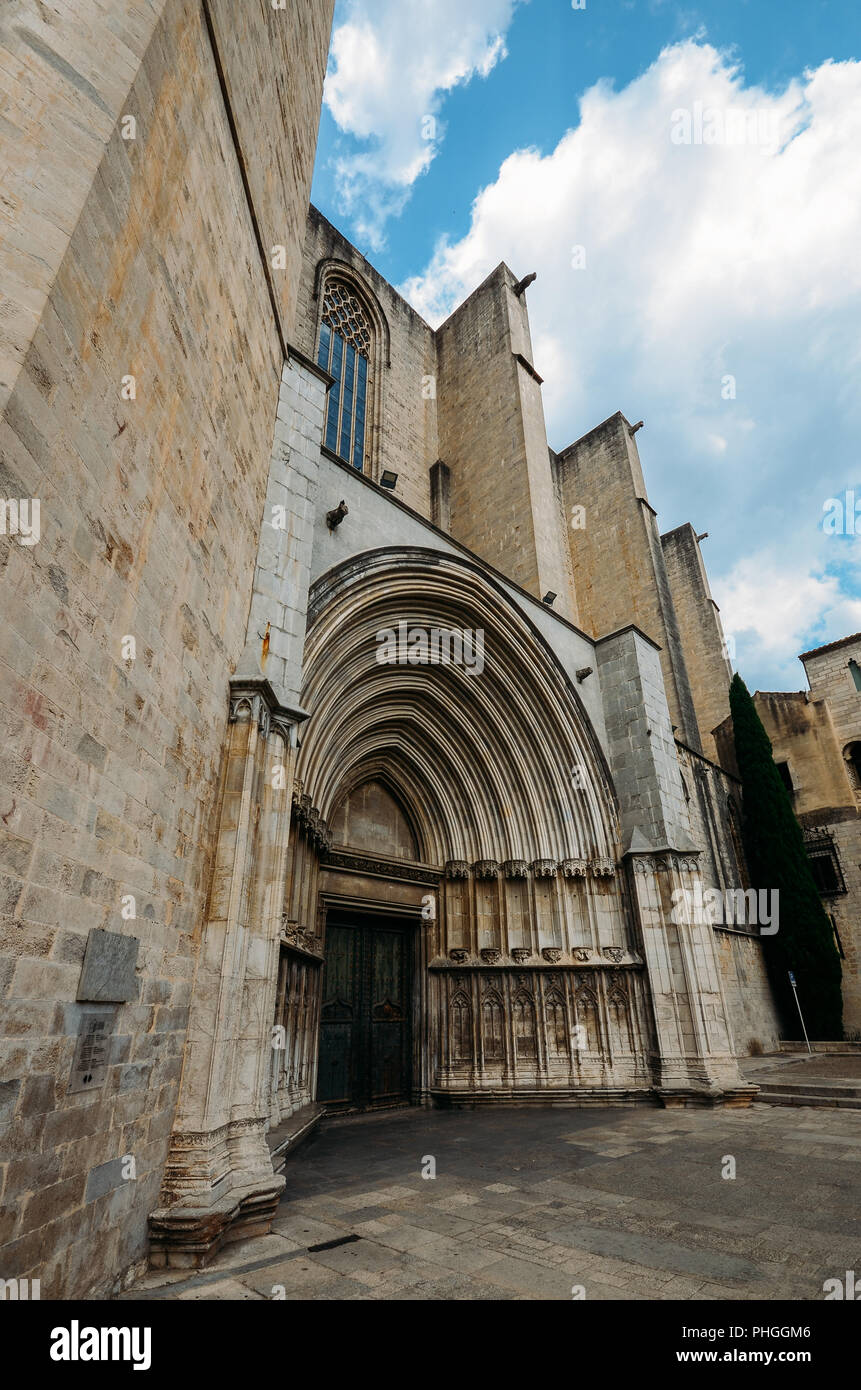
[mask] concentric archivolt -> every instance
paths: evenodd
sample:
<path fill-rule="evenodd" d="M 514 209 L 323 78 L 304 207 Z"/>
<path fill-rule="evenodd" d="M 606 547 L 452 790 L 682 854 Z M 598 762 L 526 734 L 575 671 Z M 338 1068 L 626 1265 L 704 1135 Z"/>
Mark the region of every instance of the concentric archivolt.
<path fill-rule="evenodd" d="M 618 823 L 608 775 L 591 726 L 574 689 L 547 645 L 500 586 L 469 561 L 412 547 L 368 552 L 321 577 L 311 592 L 302 702 L 312 714 L 303 731 L 297 772 L 303 788 L 323 816 L 329 818 L 346 792 L 372 776 L 386 783 L 409 810 L 425 861 L 441 865 L 449 860 L 615 859 L 618 851 Z M 411 628 L 483 632 L 483 670 L 469 675 L 464 665 L 380 664 L 378 634 L 403 622 Z"/>

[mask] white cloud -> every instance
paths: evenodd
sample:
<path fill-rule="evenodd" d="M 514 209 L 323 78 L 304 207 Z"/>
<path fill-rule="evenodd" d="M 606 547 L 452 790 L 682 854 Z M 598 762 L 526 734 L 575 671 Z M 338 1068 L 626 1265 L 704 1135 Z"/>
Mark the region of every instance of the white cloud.
<path fill-rule="evenodd" d="M 334 27 L 324 100 L 341 131 L 368 145 L 335 158 L 335 175 L 342 206 L 353 221 L 357 234 L 375 249 L 381 249 L 385 221 L 403 209 L 414 181 L 430 166 L 445 131 L 440 115 L 446 93 L 476 77 L 486 77 L 506 55 L 505 36 L 518 0 L 421 0 L 346 0 L 343 19 Z"/>
<path fill-rule="evenodd" d="M 726 578 L 714 587 L 727 631 L 735 639 L 736 665 L 775 675 L 777 680 L 751 682 L 759 688 L 804 688 L 803 671 L 796 658 L 798 653 L 861 630 L 861 600 L 843 594 L 838 578 L 832 574 L 808 572 L 787 560 L 763 554 L 740 560 Z"/>
<path fill-rule="evenodd" d="M 557 450 L 618 409 L 647 425 L 638 438 L 650 491 L 664 530 L 689 520 L 710 533 L 708 558 L 713 578 L 725 576 L 725 616 L 733 630 L 749 629 L 761 646 L 748 652 L 760 686 L 776 679 L 779 648 L 786 670 L 806 632 L 845 622 L 861 628 L 856 602 L 843 589 L 832 562 L 848 577 L 849 550 L 827 549 L 821 533 L 823 500 L 861 481 L 859 380 L 861 279 L 861 62 L 825 63 L 774 93 L 746 85 L 738 65 L 706 43 L 688 40 L 667 48 L 644 74 L 620 91 L 600 82 L 581 97 L 579 121 L 550 152 L 515 150 L 475 201 L 469 231 L 459 242 L 442 241 L 424 272 L 402 287 L 405 296 L 436 324 L 503 259 L 518 276 L 537 269 L 539 278 L 528 293 L 536 367 L 542 373 L 550 442 Z M 759 583 L 757 623 L 750 622 L 760 560 L 765 573 L 776 542 L 792 560 L 793 585 Z M 691 113 L 691 145 L 672 142 L 679 110 Z M 585 247 L 585 268 L 573 269 L 575 246 Z"/>

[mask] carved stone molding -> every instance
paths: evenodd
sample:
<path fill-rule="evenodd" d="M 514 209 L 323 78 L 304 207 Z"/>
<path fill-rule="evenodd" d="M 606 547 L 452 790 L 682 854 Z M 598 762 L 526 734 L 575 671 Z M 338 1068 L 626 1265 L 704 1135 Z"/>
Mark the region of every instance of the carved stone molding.
<path fill-rule="evenodd" d="M 469 878 L 470 872 L 470 865 L 466 861 L 454 860 L 450 860 L 445 865 L 445 874 L 447 879 L 452 880 L 465 880 Z"/>
<path fill-rule="evenodd" d="M 511 860 L 505 861 L 503 865 L 503 871 L 506 878 L 510 880 L 523 879 L 528 878 L 529 866 L 525 860 Z"/>
<path fill-rule="evenodd" d="M 498 962 L 501 956 L 501 950 L 494 948 L 482 948 L 480 954 L 482 961 L 486 964 L 494 964 Z"/>
<path fill-rule="evenodd" d="M 322 959 L 323 951 L 321 938 L 295 921 L 290 919 L 284 914 L 282 918 L 282 936 L 285 942 L 289 946 L 313 956 L 318 959 Z"/>
<path fill-rule="evenodd" d="M 292 810 L 294 823 L 305 835 L 313 849 L 321 856 L 328 854 L 332 844 L 332 836 L 329 826 L 316 807 L 312 805 L 310 796 L 298 786 L 294 789 Z"/>
<path fill-rule="evenodd" d="M 678 872 L 696 872 L 699 867 L 699 862 L 698 855 L 681 853 L 666 856 L 667 866 L 674 869 Z"/>
<path fill-rule="evenodd" d="M 261 736 L 265 739 L 268 735 L 270 723 L 270 712 L 265 700 L 258 691 L 243 691 L 231 692 L 229 712 L 229 723 L 234 724 L 248 719 L 256 723 Z"/>
<path fill-rule="evenodd" d="M 457 964 L 465 964 L 469 956 L 468 950 L 461 948 L 449 949 L 449 959 Z"/>
<path fill-rule="evenodd" d="M 575 960 L 581 963 L 585 963 L 588 962 L 591 956 L 591 952 L 588 948 L 575 948 L 572 953 Z"/>
<path fill-rule="evenodd" d="M 671 871 L 680 872 L 697 872 L 699 868 L 699 852 L 690 853 L 669 851 L 665 850 L 659 853 L 648 855 L 636 855 L 632 857 L 631 861 L 634 872 L 641 874 L 652 874 Z"/>
<path fill-rule="evenodd" d="M 499 866 L 497 861 L 491 860 L 479 860 L 473 866 L 473 873 L 475 878 L 479 880 L 493 880 L 497 877 Z"/>
<path fill-rule="evenodd" d="M 596 877 L 613 877 L 616 872 L 616 866 L 613 860 L 605 858 L 600 858 L 590 862 L 590 867 L 592 874 Z"/>
<path fill-rule="evenodd" d="M 543 959 L 549 963 L 557 963 L 561 960 L 562 952 L 560 948 L 550 947 L 544 947 L 541 952 Z"/>
<path fill-rule="evenodd" d="M 440 876 L 439 870 L 424 866 L 377 858 L 346 850 L 327 848 L 322 854 L 323 863 L 326 869 L 340 869 L 364 875 L 419 883 L 431 886 L 438 883 Z"/>
<path fill-rule="evenodd" d="M 519 964 L 525 963 L 533 954 L 531 948 L 526 948 L 520 947 L 511 949 L 512 958 Z"/>
<path fill-rule="evenodd" d="M 560 866 L 563 875 L 566 879 L 579 878 L 585 879 L 587 875 L 588 865 L 588 861 L 584 859 L 579 858 L 563 860 Z"/>
<path fill-rule="evenodd" d="M 603 948 L 603 955 L 607 958 L 617 963 L 621 962 L 625 953 L 623 949 L 619 947 L 612 946 Z"/>
<path fill-rule="evenodd" d="M 550 859 L 538 859 L 533 862 L 532 867 L 535 878 L 539 879 L 552 878 L 556 876 L 558 866 L 557 861 Z"/>
<path fill-rule="evenodd" d="M 264 739 L 268 738 L 271 729 L 277 732 L 289 746 L 295 726 L 308 717 L 308 712 L 297 707 L 293 708 L 280 704 L 273 688 L 266 677 L 251 677 L 244 679 L 235 679 L 230 682 L 229 722 L 233 724 L 248 718 L 256 721 L 260 734 Z"/>
<path fill-rule="evenodd" d="M 271 721 L 271 730 L 282 738 L 287 747 L 291 747 L 292 737 L 292 732 L 295 726 L 293 721 L 282 716 L 272 716 Z"/>

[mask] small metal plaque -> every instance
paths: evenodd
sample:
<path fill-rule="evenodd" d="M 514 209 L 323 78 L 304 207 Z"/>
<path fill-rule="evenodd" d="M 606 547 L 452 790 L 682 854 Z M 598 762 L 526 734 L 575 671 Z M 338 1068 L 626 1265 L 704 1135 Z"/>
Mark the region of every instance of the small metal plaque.
<path fill-rule="evenodd" d="M 110 1040 L 116 1015 L 116 1009 L 90 1010 L 86 1009 L 82 1012 L 72 1070 L 69 1093 L 98 1089 L 104 1084 L 109 1060 Z"/>
<path fill-rule="evenodd" d="M 135 972 L 139 946 L 139 938 L 93 928 L 89 933 L 77 995 L 79 1001 L 127 1003 L 138 998 L 138 983 Z"/>

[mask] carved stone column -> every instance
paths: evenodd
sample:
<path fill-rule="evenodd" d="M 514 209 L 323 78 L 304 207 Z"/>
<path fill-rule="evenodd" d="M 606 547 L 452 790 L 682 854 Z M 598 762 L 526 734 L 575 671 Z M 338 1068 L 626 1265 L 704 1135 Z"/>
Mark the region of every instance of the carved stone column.
<path fill-rule="evenodd" d="M 698 900 L 694 888 L 700 877 L 696 854 L 667 852 L 629 855 L 630 881 L 650 987 L 656 1046 L 651 1065 L 656 1092 L 665 1105 L 691 1103 L 748 1105 L 758 1088 L 746 1083 L 740 1074 L 733 1049 L 711 927 L 690 905 Z"/>
<path fill-rule="evenodd" d="M 691 1101 L 748 1104 L 757 1088 L 746 1085 L 738 1072 L 719 973 L 712 926 L 687 908 L 698 899 L 695 889 L 700 880 L 698 859 L 701 847 L 695 843 L 683 786 L 658 649 L 645 635 L 632 628 L 612 634 L 595 645 L 606 720 L 609 760 L 616 787 L 636 930 L 641 934 L 657 1043 L 651 1066 L 658 1095 L 667 1104 Z"/>
<path fill-rule="evenodd" d="M 204 1264 L 224 1241 L 268 1229 L 285 1180 L 274 1173 L 266 1141 L 279 942 L 285 895 L 297 723 L 308 716 L 295 705 L 301 688 L 304 635 L 313 541 L 313 519 L 328 375 L 293 350 L 284 367 L 251 596 L 245 647 L 230 687 L 230 711 L 208 918 L 201 931 L 178 1107 L 157 1211 L 150 1218 L 152 1264 L 186 1266 Z"/>
<path fill-rule="evenodd" d="M 185 1266 L 204 1264 L 225 1240 L 267 1230 L 283 1188 L 284 1177 L 274 1175 L 265 1136 L 268 1113 L 268 1074 L 277 973 L 276 961 L 285 883 L 293 766 L 292 729 L 301 713 L 279 705 L 267 680 L 233 682 L 220 816 L 209 911 L 201 946 L 190 1016 L 179 1105 L 163 1182 L 160 1207 L 150 1218 L 152 1264 Z"/>

